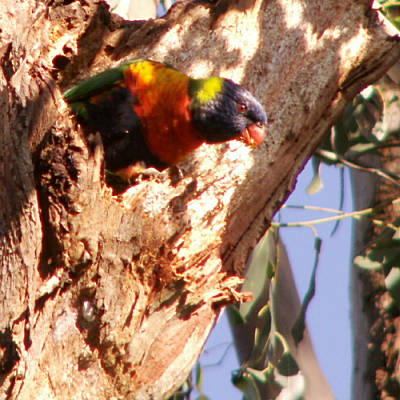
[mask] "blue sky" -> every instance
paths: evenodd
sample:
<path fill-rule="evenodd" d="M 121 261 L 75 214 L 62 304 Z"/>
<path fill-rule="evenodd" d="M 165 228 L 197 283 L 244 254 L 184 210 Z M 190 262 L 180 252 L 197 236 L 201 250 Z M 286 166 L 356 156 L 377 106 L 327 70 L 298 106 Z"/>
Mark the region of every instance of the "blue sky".
<path fill-rule="evenodd" d="M 329 237 L 335 223 L 328 223 L 315 226 L 322 241 L 322 248 L 317 275 L 316 294 L 309 307 L 307 315 L 307 321 L 321 366 L 331 385 L 338 400 L 350 400 L 352 366 L 351 334 L 349 294 L 351 228 L 351 219 L 346 219 L 341 222 L 338 230 L 333 237 Z M 201 360 L 205 373 L 203 388 L 205 394 L 212 400 L 242 400 L 242 394 L 230 383 L 231 373 L 238 365 L 226 316 L 223 316 L 210 336 Z M 299 293 L 302 299 L 308 287 L 314 258 L 314 236 L 310 228 L 283 228 L 280 234 L 287 248 L 294 273 Z M 325 187 L 318 194 L 308 195 L 305 190 L 313 176 L 310 162 L 298 177 L 297 187 L 288 200 L 286 204 L 297 205 L 310 205 L 338 209 L 340 194 L 340 178 L 339 168 L 323 166 L 322 175 Z M 281 216 L 282 222 L 302 221 L 331 216 L 321 212 L 297 210 L 283 210 Z M 351 188 L 349 174 L 345 170 L 345 194 L 344 211 L 352 211 Z M 218 366 L 211 365 L 218 362 Z"/>

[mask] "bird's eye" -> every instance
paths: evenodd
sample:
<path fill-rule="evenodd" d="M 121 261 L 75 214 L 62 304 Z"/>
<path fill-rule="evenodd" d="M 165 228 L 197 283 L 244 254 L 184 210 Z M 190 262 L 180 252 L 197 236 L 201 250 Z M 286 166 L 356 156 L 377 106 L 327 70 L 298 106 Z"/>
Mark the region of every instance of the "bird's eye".
<path fill-rule="evenodd" d="M 264 123 L 260 121 L 259 121 L 257 122 L 256 123 L 257 127 L 262 128 L 264 127 Z"/>
<path fill-rule="evenodd" d="M 239 103 L 238 106 L 238 111 L 241 113 L 245 113 L 248 109 L 247 105 L 243 103 Z"/>

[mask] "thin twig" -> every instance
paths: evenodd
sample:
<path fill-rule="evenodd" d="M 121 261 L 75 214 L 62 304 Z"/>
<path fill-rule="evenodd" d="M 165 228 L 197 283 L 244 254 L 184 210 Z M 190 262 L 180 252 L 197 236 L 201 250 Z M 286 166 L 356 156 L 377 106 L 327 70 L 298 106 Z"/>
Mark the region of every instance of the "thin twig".
<path fill-rule="evenodd" d="M 313 206 L 285 206 L 288 208 L 301 208 L 313 210 L 332 212 L 339 214 L 339 215 L 311 220 L 305 221 L 282 223 L 284 222 L 272 222 L 270 225 L 277 228 L 282 227 L 310 227 L 310 228 L 314 225 L 328 222 L 341 220 L 346 218 L 350 218 L 359 219 L 363 217 L 381 209 L 388 205 L 393 204 L 400 202 L 400 197 L 391 201 L 385 202 L 373 207 L 357 211 L 346 213 L 339 210 L 334 210 L 325 208 L 321 208 Z M 373 222 L 379 225 L 379 221 L 373 220 Z"/>
<path fill-rule="evenodd" d="M 398 176 L 392 177 L 387 173 L 383 172 L 382 170 L 378 168 L 366 167 L 360 165 L 349 161 L 343 158 L 344 157 L 339 157 L 340 162 L 352 168 L 367 172 L 369 172 L 377 175 L 389 181 L 395 185 L 399 187 L 400 187 L 399 177 Z"/>
<path fill-rule="evenodd" d="M 336 164 L 340 163 L 349 167 L 355 169 L 374 174 L 380 177 L 389 181 L 400 188 L 400 177 L 396 175 L 391 176 L 389 173 L 385 172 L 378 168 L 369 167 L 363 166 L 354 162 L 348 160 L 337 153 L 321 149 L 316 152 L 317 156 L 318 155 L 322 158 L 331 163 L 335 163 Z"/>

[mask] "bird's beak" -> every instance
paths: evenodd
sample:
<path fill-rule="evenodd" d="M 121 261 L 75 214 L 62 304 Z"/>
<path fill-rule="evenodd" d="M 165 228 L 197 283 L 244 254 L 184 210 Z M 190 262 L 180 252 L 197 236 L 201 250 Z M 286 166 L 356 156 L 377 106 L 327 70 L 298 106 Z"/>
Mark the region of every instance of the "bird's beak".
<path fill-rule="evenodd" d="M 249 146 L 254 148 L 261 144 L 263 141 L 266 135 L 266 129 L 264 124 L 257 123 L 253 123 L 255 124 L 250 125 L 243 131 L 239 137 L 239 140 L 243 141 L 245 144 Z"/>

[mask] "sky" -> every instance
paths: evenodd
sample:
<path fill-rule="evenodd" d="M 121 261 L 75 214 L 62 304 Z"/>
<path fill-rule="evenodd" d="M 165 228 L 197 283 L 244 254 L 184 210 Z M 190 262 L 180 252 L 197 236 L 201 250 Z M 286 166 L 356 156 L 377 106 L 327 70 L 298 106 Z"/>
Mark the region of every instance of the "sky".
<path fill-rule="evenodd" d="M 322 246 L 317 276 L 316 293 L 308 309 L 307 322 L 321 367 L 328 379 L 338 400 L 350 400 L 352 365 L 350 307 L 349 298 L 350 294 L 349 283 L 350 269 L 351 219 L 345 219 L 340 224 L 336 233 L 330 238 L 334 223 L 327 223 L 315 226 L 322 241 Z M 204 369 L 203 393 L 213 400 L 242 400 L 242 394 L 230 382 L 232 371 L 239 367 L 226 315 L 223 315 L 211 334 L 206 345 L 204 353 L 200 361 Z M 302 300 L 308 287 L 315 254 L 314 249 L 314 235 L 309 228 L 283 228 L 279 231 L 288 251 L 299 294 Z M 298 178 L 296 189 L 286 202 L 291 205 L 310 205 L 338 209 L 340 201 L 340 168 L 323 166 L 322 176 L 325 187 L 318 194 L 308 195 L 305 190 L 311 181 L 313 172 L 309 162 Z M 333 215 L 314 211 L 296 210 L 284 210 L 281 214 L 281 222 L 287 222 L 311 220 Z M 348 171 L 345 171 L 345 192 L 344 211 L 352 212 L 351 186 Z"/>

